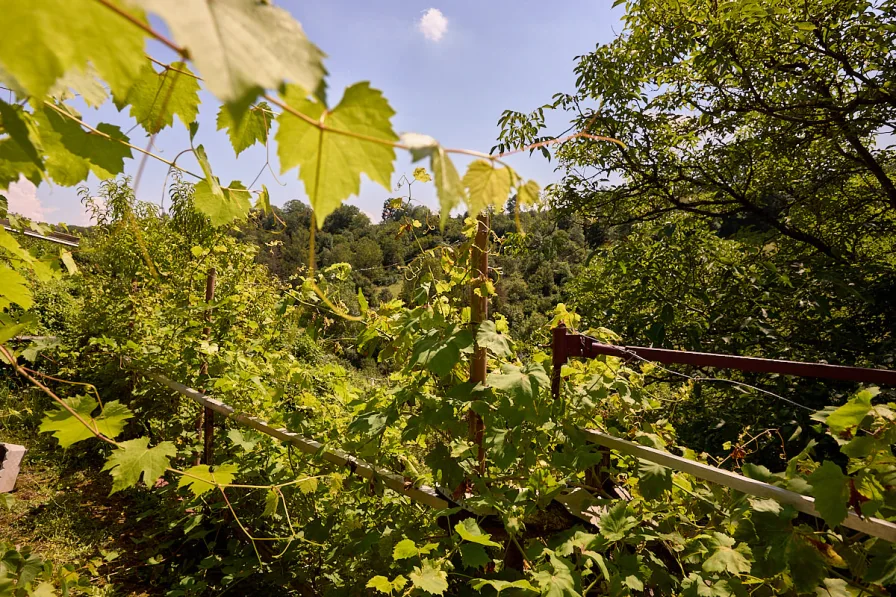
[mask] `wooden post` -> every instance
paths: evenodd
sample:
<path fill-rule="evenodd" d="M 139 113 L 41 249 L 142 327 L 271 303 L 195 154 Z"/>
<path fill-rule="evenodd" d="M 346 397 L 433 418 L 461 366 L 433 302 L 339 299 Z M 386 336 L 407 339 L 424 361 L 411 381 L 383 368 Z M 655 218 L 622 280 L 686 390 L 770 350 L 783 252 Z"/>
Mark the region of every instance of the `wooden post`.
<path fill-rule="evenodd" d="M 203 463 L 210 466 L 213 465 L 214 412 L 214 411 L 205 406 L 202 418 L 203 420 L 203 438 L 204 442 Z M 214 299 L 216 282 L 216 269 L 212 266 L 207 277 L 205 300 L 207 304 L 211 303 Z M 206 322 L 206 326 L 203 331 L 203 336 L 206 341 L 209 339 L 211 330 L 210 325 L 211 309 L 207 306 L 205 316 Z M 208 364 L 207 359 L 201 364 L 200 375 L 205 379 L 208 375 Z"/>
<path fill-rule="evenodd" d="M 477 231 L 471 251 L 471 266 L 474 270 L 474 282 L 471 287 L 471 323 L 474 330 L 478 329 L 478 325 L 488 319 L 488 300 L 486 292 L 486 284 L 488 280 L 488 247 L 489 217 L 488 212 L 483 212 L 478 217 Z M 480 476 L 485 474 L 484 424 L 480 415 L 471 410 L 468 413 L 469 436 L 471 441 L 478 446 L 478 466 Z M 487 374 L 487 356 L 486 349 L 476 344 L 471 364 L 470 375 L 470 381 L 474 384 L 485 383 Z M 480 295 L 476 295 L 475 288 L 480 288 Z"/>
<path fill-rule="evenodd" d="M 564 323 L 560 322 L 552 331 L 552 367 L 551 392 L 553 400 L 559 400 L 560 396 L 562 366 L 568 362 L 568 355 L 566 351 L 566 343 L 567 329 Z"/>

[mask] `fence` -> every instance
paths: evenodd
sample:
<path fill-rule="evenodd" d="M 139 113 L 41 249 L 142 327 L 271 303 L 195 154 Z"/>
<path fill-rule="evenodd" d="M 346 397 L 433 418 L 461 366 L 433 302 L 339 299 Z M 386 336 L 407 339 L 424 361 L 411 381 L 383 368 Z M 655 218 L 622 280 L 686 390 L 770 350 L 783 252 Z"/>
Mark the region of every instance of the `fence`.
<path fill-rule="evenodd" d="M 338 450 L 326 448 L 320 443 L 284 429 L 278 429 L 259 419 L 239 413 L 233 407 L 157 373 L 145 372 L 145 376 L 200 404 L 204 409 L 215 412 L 272 437 L 291 444 L 307 454 L 318 455 L 325 461 L 338 466 L 347 468 L 353 473 L 367 479 L 380 479 L 385 486 L 422 504 L 438 509 L 450 508 L 453 504 L 427 485 L 417 486 L 401 475 L 378 467 Z M 756 497 L 769 498 L 790 506 L 803 513 L 820 518 L 812 497 L 806 496 L 729 471 L 690 460 L 590 429 L 585 429 L 587 439 L 600 446 L 660 464 L 667 467 Z M 557 355 L 592 357 L 601 354 L 624 355 L 628 348 L 611 347 L 588 337 L 570 333 L 562 327 L 562 333 L 555 330 L 555 342 L 559 338 L 565 347 L 574 346 L 573 354 L 561 347 L 554 355 L 555 377 L 560 374 Z M 862 517 L 850 511 L 841 525 L 896 544 L 896 524 L 872 517 Z M 594 518 L 565 499 L 561 499 L 575 516 L 588 520 Z M 854 372 L 867 371 L 882 373 L 893 373 L 885 370 L 862 370 L 858 368 L 846 368 Z M 579 346 L 589 346 L 587 353 L 577 351 Z M 752 366 L 763 359 L 751 359 Z M 726 355 L 707 355 L 711 357 L 723 357 Z"/>
<path fill-rule="evenodd" d="M 670 364 L 684 364 L 800 376 L 896 385 L 896 371 L 842 366 L 819 363 L 810 363 L 651 348 L 608 345 L 588 336 L 572 333 L 562 323 L 552 332 L 552 392 L 555 398 L 559 397 L 562 367 L 571 357 L 590 358 L 605 355 L 628 359 L 634 358 Z M 812 516 L 821 517 L 815 507 L 813 498 L 725 470 L 693 461 L 592 430 L 585 430 L 589 441 L 613 450 L 638 457 L 753 496 L 773 499 Z M 896 543 L 896 524 L 872 517 L 862 517 L 851 511 L 841 525 Z"/>

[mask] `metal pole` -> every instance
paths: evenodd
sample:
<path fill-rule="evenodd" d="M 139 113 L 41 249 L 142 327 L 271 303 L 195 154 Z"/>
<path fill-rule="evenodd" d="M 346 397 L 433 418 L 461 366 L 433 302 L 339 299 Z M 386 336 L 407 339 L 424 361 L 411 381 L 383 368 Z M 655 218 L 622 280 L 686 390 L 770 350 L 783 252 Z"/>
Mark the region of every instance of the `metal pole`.
<path fill-rule="evenodd" d="M 487 212 L 483 212 L 478 217 L 477 231 L 471 251 L 471 266 L 474 270 L 474 281 L 471 287 L 471 323 L 474 330 L 478 329 L 478 325 L 488 319 L 488 300 L 486 292 L 486 284 L 488 280 L 488 242 L 489 216 Z M 480 415 L 471 410 L 468 413 L 469 439 L 478 446 L 478 465 L 480 476 L 485 473 L 484 425 Z M 487 356 L 485 348 L 475 344 L 470 371 L 470 381 L 474 384 L 485 383 L 487 374 Z M 480 289 L 479 296 L 475 291 L 476 287 Z"/>
<path fill-rule="evenodd" d="M 214 411 L 206 406 L 203 413 L 203 438 L 204 442 L 203 461 L 205 465 L 213 465 L 214 412 Z M 207 277 L 205 300 L 207 304 L 213 302 L 215 293 L 216 281 L 216 269 L 212 266 Z M 203 331 L 203 336 L 206 341 L 209 339 L 211 330 L 210 325 L 211 309 L 207 306 L 205 315 L 206 325 Z M 207 359 L 202 362 L 200 372 L 200 376 L 205 379 L 208 375 L 208 364 Z"/>
<path fill-rule="evenodd" d="M 565 344 L 569 356 L 592 358 L 598 355 L 606 355 L 629 359 L 636 356 L 644 360 L 670 364 L 677 364 L 737 370 L 760 373 L 771 373 L 794 376 L 833 379 L 847 381 L 896 385 L 896 370 L 878 369 L 762 358 L 632 346 L 607 345 L 585 336 L 568 335 Z"/>
<path fill-rule="evenodd" d="M 568 361 L 568 356 L 565 339 L 567 334 L 567 329 L 564 323 L 560 322 L 559 325 L 552 330 L 552 342 L 551 346 L 552 354 L 552 365 L 551 392 L 553 400 L 558 400 L 560 396 L 562 366 Z"/>

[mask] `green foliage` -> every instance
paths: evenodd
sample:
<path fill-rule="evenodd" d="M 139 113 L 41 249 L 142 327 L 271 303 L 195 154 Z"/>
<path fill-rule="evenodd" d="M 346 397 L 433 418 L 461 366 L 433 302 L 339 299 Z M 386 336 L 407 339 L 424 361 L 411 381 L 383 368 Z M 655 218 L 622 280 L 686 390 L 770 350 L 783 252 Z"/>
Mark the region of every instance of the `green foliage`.
<path fill-rule="evenodd" d="M 288 80 L 310 90 L 318 90 L 326 73 L 322 63 L 323 53 L 307 39 L 301 26 L 283 9 L 268 3 L 260 3 L 249 0 L 226 0 L 209 4 L 181 5 L 160 0 L 138 0 L 137 4 L 163 18 L 178 43 L 185 47 L 211 92 L 225 103 L 242 112 L 261 90 L 276 88 Z"/>
<path fill-rule="evenodd" d="M 501 547 L 501 545 L 491 540 L 489 535 L 482 532 L 479 526 L 474 519 L 468 518 L 455 526 L 455 532 L 465 541 L 488 547 Z"/>
<path fill-rule="evenodd" d="M 187 128 L 196 119 L 199 109 L 199 83 L 184 62 L 175 62 L 158 72 L 148 61 L 141 72 L 140 77 L 122 98 L 115 97 L 115 104 L 120 110 L 125 106 L 130 106 L 129 114 L 149 133 L 154 134 L 168 126 L 172 126 L 175 115 Z"/>
<path fill-rule="evenodd" d="M 503 206 L 517 177 L 509 167 L 496 167 L 493 163 L 483 160 L 477 160 L 470 164 L 466 173 L 463 178 L 463 183 L 469 194 L 469 206 L 472 213 L 477 213 L 491 206 L 499 207 Z"/>
<path fill-rule="evenodd" d="M 97 433 L 113 439 L 123 431 L 126 421 L 134 416 L 132 412 L 118 401 L 113 401 L 103 405 L 96 416 L 92 414 L 100 407 L 95 399 L 86 395 L 79 395 L 62 401 L 64 405 L 57 406 L 55 410 L 49 411 L 41 423 L 40 431 L 52 433 L 59 442 L 60 447 L 66 448 L 77 442 L 95 437 Z"/>
<path fill-rule="evenodd" d="M 218 466 L 212 467 L 204 465 L 191 467 L 185 470 L 180 478 L 178 486 L 182 488 L 188 488 L 195 498 L 203 494 L 216 488 L 228 485 L 232 482 L 235 475 L 238 470 L 237 466 L 233 464 L 226 464 Z"/>
<path fill-rule="evenodd" d="M 397 141 L 398 137 L 392 130 L 390 120 L 395 113 L 380 92 L 365 82 L 348 87 L 336 108 L 329 110 L 322 101 L 309 99 L 305 90 L 295 85 L 287 87 L 284 98 L 287 105 L 309 118 L 326 126 L 322 129 L 285 111 L 278 119 L 277 143 L 282 173 L 299 166 L 299 175 L 304 184 L 319 227 L 323 225 L 325 218 L 350 196 L 359 193 L 361 173 L 388 189 L 394 167 L 395 151 L 389 142 Z M 385 143 L 350 137 L 339 132 L 360 135 L 367 139 L 378 139 Z"/>
<path fill-rule="evenodd" d="M 135 486 L 141 478 L 147 487 L 151 487 L 165 472 L 169 465 L 169 460 L 176 455 L 176 447 L 170 442 L 163 442 L 156 446 L 149 448 L 149 438 L 142 438 L 120 442 L 116 450 L 109 456 L 103 470 L 109 470 L 113 478 L 112 493 L 116 492 L 126 488 Z"/>
<path fill-rule="evenodd" d="M 13 0 L 6 15 L 15 34 L 0 41 L 0 79 L 20 100 L 1 105 L 0 185 L 25 177 L 74 186 L 93 174 L 102 181 L 98 192 L 78 191 L 98 225 L 84 232 L 77 265 L 71 253 L 44 254 L 0 232 L 0 336 L 8 340 L 33 326 L 66 332 L 57 344 L 10 349 L 11 376 L 25 357 L 52 386 L 53 405 L 39 426 L 65 448 L 95 436 L 106 441 L 72 448 L 105 460 L 113 494 L 138 485 L 151 515 L 152 585 L 175 595 L 220 593 L 244 587 L 313 594 L 514 592 L 555 596 L 612 595 L 851 594 L 891 580 L 892 546 L 838 527 L 851 509 L 862 516 L 896 520 L 895 405 L 871 390 L 816 386 L 810 404 L 838 404 L 808 416 L 772 401 L 736 401 L 648 364 L 603 357 L 563 365 L 560 398 L 551 395 L 550 356 L 541 350 L 551 324 L 587 325 L 603 341 L 645 339 L 654 345 L 821 358 L 847 353 L 852 362 L 872 362 L 892 341 L 878 333 L 851 354 L 858 333 L 891 323 L 892 221 L 887 211 L 892 150 L 870 144 L 891 117 L 886 89 L 889 5 L 842 4 L 810 19 L 787 3 L 686 6 L 648 0 L 629 3 L 624 36 L 580 59 L 577 95 L 557 97 L 557 107 L 574 108 L 580 126 L 623 137 L 626 146 L 598 146 L 584 137 L 560 147 L 560 160 L 572 173 L 548 195 L 587 220 L 519 209 L 537 204 L 541 191 L 497 158 L 473 160 L 462 179 L 441 144 L 424 134 L 395 135 L 389 101 L 367 83 L 352 84 L 331 111 L 324 97 L 322 54 L 283 9 L 252 0 L 184 4 L 142 0 L 135 3 L 165 21 L 172 43 L 131 5 L 79 0 L 29 6 Z M 435 515 L 384 489 L 380 475 L 364 481 L 270 438 L 230 428 L 214 435 L 217 466 L 198 465 L 197 407 L 141 375 L 156 371 L 205 391 L 236 409 L 404 475 L 406 487 L 433 484 L 462 505 Z M 106 83 L 116 104 L 152 135 L 181 119 L 203 176 L 194 186 L 173 166 L 169 209 L 138 201 L 128 179 L 116 179 L 132 149 L 117 125 L 86 125 L 66 101 L 82 89 L 88 104 L 102 100 L 98 80 Z M 269 192 L 219 182 L 202 145 L 195 145 L 199 82 L 188 74 L 190 61 L 221 105 L 216 126 L 227 131 L 236 154 L 270 139 L 269 103 L 253 104 L 260 94 L 277 88 L 277 149 L 283 171 L 297 167 L 312 204 L 273 208 Z M 621 453 L 595 450 L 581 429 L 596 429 L 814 496 L 826 527 L 809 525 L 789 506 L 751 498 Z M 386 200 L 381 226 L 342 201 L 359 192 L 362 173 L 391 191 L 396 147 L 430 163 L 400 180 L 401 196 Z M 21 553 L 3 559 L 0 592 L 51 592 Z M 505 114 L 500 150 L 540 139 L 545 106 L 529 115 Z M 480 215 L 498 248 L 485 279 L 476 279 L 470 254 Z M 158 72 L 142 52 L 147 35 L 165 44 L 183 59 Z M 438 228 L 429 210 L 412 206 L 414 185 L 433 182 L 441 208 Z M 816 44 L 825 44 L 872 64 L 864 80 Z M 491 298 L 495 320 L 471 325 L 470 295 Z M 785 461 L 752 458 L 759 441 L 796 453 Z M 708 418 L 732 416 L 736 431 L 722 441 L 708 429 Z M 620 175 L 605 188 L 575 174 L 580 166 Z M 806 74 L 780 69 L 781 46 L 791 48 Z M 819 89 L 848 76 L 858 88 L 820 98 Z M 486 378 L 470 380 L 473 356 L 485 352 Z M 685 447 L 688 430 L 721 459 Z M 838 33 L 843 28 L 872 44 L 868 53 Z M 784 423 L 756 432 L 746 421 Z M 756 78 L 755 93 L 740 93 L 747 76 Z M 601 95 L 598 112 L 577 112 Z M 44 229 L 15 218 L 14 229 Z M 212 274 L 216 296 L 204 298 Z M 463 202 L 469 214 L 450 216 Z M 56 300 L 71 287 L 71 303 Z"/>
<path fill-rule="evenodd" d="M 414 569 L 408 576 L 413 586 L 427 593 L 435 595 L 442 595 L 448 588 L 447 573 L 437 567 L 435 563 L 430 560 L 425 559 L 420 567 L 414 567 Z"/>
<path fill-rule="evenodd" d="M 235 153 L 237 156 L 246 149 L 257 143 L 267 143 L 271 125 L 272 118 L 269 105 L 264 102 L 258 102 L 249 112 L 245 114 L 239 122 L 235 123 L 230 111 L 224 105 L 220 108 L 217 117 L 217 130 L 226 129 Z"/>
<path fill-rule="evenodd" d="M 4 7 L 4 22 L 17 34 L 5 36 L 0 44 L 0 62 L 4 83 L 25 95 L 41 98 L 51 89 L 56 81 L 71 71 L 84 72 L 90 63 L 101 78 L 117 93 L 124 93 L 137 77 L 145 61 L 143 53 L 144 35 L 138 26 L 126 22 L 113 12 L 97 2 L 54 0 L 42 5 L 37 12 L 28 0 L 13 0 Z"/>

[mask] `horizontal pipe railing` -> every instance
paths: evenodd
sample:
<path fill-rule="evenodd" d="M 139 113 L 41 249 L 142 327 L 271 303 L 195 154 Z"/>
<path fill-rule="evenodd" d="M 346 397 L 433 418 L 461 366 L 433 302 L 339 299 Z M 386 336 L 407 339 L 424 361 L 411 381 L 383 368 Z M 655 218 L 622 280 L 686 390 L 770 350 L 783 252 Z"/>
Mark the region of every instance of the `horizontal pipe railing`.
<path fill-rule="evenodd" d="M 259 419 L 239 413 L 233 407 L 157 373 L 143 372 L 143 375 L 208 408 L 239 423 L 290 444 L 307 454 L 318 455 L 325 461 L 340 467 L 347 467 L 355 474 L 367 479 L 380 479 L 386 487 L 422 504 L 439 509 L 449 508 L 452 504 L 441 497 L 433 488 L 426 486 L 415 486 L 400 475 L 355 458 L 342 451 L 325 447 L 320 443 L 284 429 L 278 429 Z"/>
<path fill-rule="evenodd" d="M 683 458 L 669 453 L 618 438 L 593 430 L 585 430 L 588 440 L 601 446 L 657 463 L 672 469 L 757 497 L 773 499 L 782 504 L 790 505 L 800 512 L 821 518 L 814 504 L 814 498 L 797 493 L 729 471 Z M 853 511 L 849 511 L 846 519 L 840 525 L 892 542 L 896 542 L 896 524 L 891 522 L 871 517 L 861 517 Z"/>
<path fill-rule="evenodd" d="M 0 225 L 4 230 L 15 233 L 20 233 L 26 236 L 59 244 L 75 248 L 79 247 L 80 238 L 76 236 L 57 232 L 51 232 L 46 235 L 30 230 L 21 230 L 13 227 L 8 219 L 0 219 Z"/>
<path fill-rule="evenodd" d="M 339 450 L 325 447 L 320 443 L 284 429 L 278 429 L 259 419 L 239 413 L 231 406 L 157 373 L 143 372 L 145 376 L 202 405 L 241 424 L 295 446 L 307 454 L 318 455 L 324 460 L 337 466 L 349 468 L 353 473 L 367 479 L 380 479 L 386 487 L 422 504 L 439 509 L 448 508 L 452 505 L 429 486 L 414 486 L 402 476 L 353 457 Z M 773 499 L 806 514 L 821 518 L 814 504 L 814 499 L 779 487 L 722 469 L 694 461 L 592 430 L 585 429 L 585 434 L 589 441 L 598 445 L 660 464 L 667 467 L 753 496 Z M 861 517 L 851 511 L 841 525 L 896 544 L 896 524 L 872 517 Z M 579 513 L 579 517 L 588 518 Z"/>
<path fill-rule="evenodd" d="M 555 328 L 553 345 L 555 366 L 566 362 L 569 357 L 593 358 L 599 355 L 613 356 L 625 359 L 637 358 L 667 364 L 677 364 L 728 369 L 760 373 L 770 373 L 794 376 L 822 378 L 865 383 L 896 385 L 896 370 L 868 368 L 741 356 L 632 346 L 622 346 L 606 344 L 588 336 L 569 333 L 563 325 Z"/>

